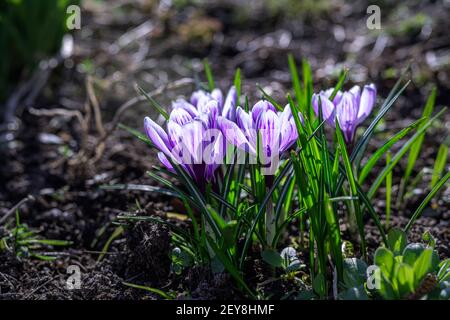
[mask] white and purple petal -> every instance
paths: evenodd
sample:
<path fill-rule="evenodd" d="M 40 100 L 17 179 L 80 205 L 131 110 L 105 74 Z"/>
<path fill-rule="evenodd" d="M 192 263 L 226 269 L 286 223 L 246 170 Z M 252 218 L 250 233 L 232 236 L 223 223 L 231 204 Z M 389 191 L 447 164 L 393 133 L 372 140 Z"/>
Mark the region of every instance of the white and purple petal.
<path fill-rule="evenodd" d="M 194 105 L 183 99 L 177 99 L 176 101 L 172 102 L 172 109 L 176 109 L 179 108 L 183 109 L 188 112 L 191 116 L 193 118 L 198 115 L 198 112 Z"/>
<path fill-rule="evenodd" d="M 255 149 L 256 149 L 256 129 L 254 124 L 252 120 L 252 116 L 248 113 L 244 111 L 241 107 L 238 107 L 236 113 L 236 122 L 238 126 L 242 131 L 245 135 L 251 146 Z"/>
<path fill-rule="evenodd" d="M 169 161 L 165 154 L 162 152 L 158 152 L 157 156 L 160 161 L 169 171 L 174 172 L 174 169 L 172 165 Z"/>
<path fill-rule="evenodd" d="M 261 136 L 261 144 L 263 155 L 266 159 L 270 159 L 278 154 L 279 154 L 280 144 L 280 127 L 278 115 L 272 110 L 268 110 L 260 115 L 258 124 L 257 128 L 258 132 Z"/>
<path fill-rule="evenodd" d="M 208 94 L 204 91 L 202 90 L 198 90 L 194 92 L 193 92 L 191 96 L 190 101 L 192 105 L 197 106 L 199 99 L 207 95 Z"/>
<path fill-rule="evenodd" d="M 225 100 L 222 111 L 222 116 L 232 121 L 236 120 L 235 119 L 236 113 L 236 108 L 237 94 L 236 90 L 234 86 L 232 86 L 229 91 Z"/>
<path fill-rule="evenodd" d="M 156 147 L 167 155 L 171 154 L 170 153 L 170 145 L 168 137 L 166 133 L 161 127 L 148 117 L 144 117 L 144 128 L 147 135 Z"/>
<path fill-rule="evenodd" d="M 253 120 L 254 123 L 257 124 L 260 116 L 263 113 L 269 110 L 276 112 L 276 109 L 269 101 L 265 100 L 259 100 L 252 108 L 251 113 Z"/>
<path fill-rule="evenodd" d="M 350 92 L 345 92 L 340 103 L 336 107 L 336 112 L 338 121 L 341 128 L 343 132 L 346 142 L 351 142 L 353 139 L 357 124 L 356 123 L 358 108 L 355 97 Z"/>
<path fill-rule="evenodd" d="M 202 155 L 203 139 L 205 131 L 205 127 L 203 122 L 199 120 L 195 120 L 182 126 L 183 134 L 182 142 L 183 146 L 183 150 L 187 151 L 183 156 L 183 163 L 188 164 L 202 164 Z"/>
<path fill-rule="evenodd" d="M 233 122 L 229 120 L 224 117 L 218 117 L 218 126 L 222 132 L 227 141 L 233 145 L 237 147 L 253 154 L 256 154 L 253 146 L 249 142 L 247 138 L 240 128 Z"/>
<path fill-rule="evenodd" d="M 218 102 L 219 110 L 222 111 L 223 105 L 223 95 L 221 90 L 216 88 L 211 93 L 211 98 Z"/>
<path fill-rule="evenodd" d="M 179 124 L 179 125 L 183 125 L 192 121 L 194 119 L 193 118 L 189 112 L 182 108 L 176 108 L 170 113 L 169 120 L 172 121 L 173 121 Z"/>
<path fill-rule="evenodd" d="M 370 114 L 375 104 L 376 100 L 376 94 L 377 94 L 375 85 L 373 84 L 369 84 L 371 85 L 365 85 L 363 90 L 359 104 L 359 108 L 358 112 L 357 119 L 358 124 L 362 123 Z"/>
<path fill-rule="evenodd" d="M 319 105 L 321 106 L 323 119 L 327 121 L 330 125 L 334 126 L 335 125 L 335 121 L 336 109 L 334 104 L 329 99 L 325 94 L 313 94 L 312 101 L 313 108 L 317 116 L 319 115 Z"/>

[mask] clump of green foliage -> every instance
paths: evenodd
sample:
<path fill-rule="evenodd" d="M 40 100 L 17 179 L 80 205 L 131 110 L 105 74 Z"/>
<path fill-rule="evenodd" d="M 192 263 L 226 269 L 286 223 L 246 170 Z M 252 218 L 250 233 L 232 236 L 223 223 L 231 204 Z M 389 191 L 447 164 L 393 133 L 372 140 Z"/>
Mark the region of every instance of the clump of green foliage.
<path fill-rule="evenodd" d="M 67 246 L 71 244 L 71 241 L 45 239 L 40 236 L 35 231 L 31 229 L 25 224 L 21 223 L 19 215 L 17 211 L 16 214 L 15 225 L 10 226 L 6 225 L 3 229 L 0 239 L 0 253 L 8 251 L 14 254 L 19 259 L 35 258 L 48 261 L 56 259 L 59 256 L 47 250 L 57 246 Z"/>
<path fill-rule="evenodd" d="M 291 149 L 285 154 L 273 176 L 265 176 L 260 162 L 243 164 L 225 163 L 220 168 L 221 174 L 214 182 L 193 178 L 181 164 L 170 160 L 171 171 L 164 167 L 154 167 L 147 173 L 163 187 L 142 185 L 126 186 L 104 186 L 113 189 L 122 188 L 153 192 L 180 199 L 185 209 L 183 213 L 191 224 L 191 228 L 181 228 L 175 223 L 152 216 L 120 216 L 118 221 L 146 221 L 168 225 L 172 230 L 174 249 L 171 256 L 173 272 L 178 275 L 195 265 L 208 266 L 214 272 L 227 272 L 235 279 L 237 288 L 252 298 L 268 298 L 267 294 L 246 280 L 245 267 L 254 260 L 255 251 L 260 253 L 262 259 L 277 273 L 281 272 L 286 275 L 285 279 L 296 279 L 295 274 L 304 270 L 309 274 L 301 279 L 301 287 L 307 289 L 299 293 L 298 297 L 319 299 L 338 298 L 347 299 L 383 297 L 390 299 L 416 293 L 425 276 L 436 271 L 437 263 L 423 264 L 424 271 L 414 269 L 408 291 L 400 291 L 392 295 L 382 292 L 376 294 L 368 292 L 365 288 L 367 266 L 371 258 L 367 249 L 368 237 L 365 228 L 366 218 L 372 220 L 380 235 L 383 248 L 403 255 L 403 248 L 397 250 L 393 245 L 396 233 L 390 230 L 389 220 L 383 225 L 373 202 L 382 185 L 386 185 L 386 200 L 388 208 L 403 205 L 412 186 L 410 177 L 420 155 L 422 142 L 427 131 L 446 110 L 446 107 L 433 114 L 436 92 L 433 88 L 424 108 L 422 117 L 395 133 L 376 150 L 370 153 L 367 147 L 378 132 L 377 127 L 410 82 L 406 78 L 409 72 L 404 72 L 385 99 L 380 104 L 366 129 L 349 142 L 338 120 L 332 129 L 333 139 L 329 139 L 324 132 L 328 124 L 320 108 L 318 114 L 313 109 L 314 84 L 311 67 L 305 59 L 299 69 L 293 57 L 289 55 L 288 64 L 291 72 L 293 89 L 286 96 L 286 101 L 279 103 L 260 87 L 262 99 L 268 101 L 281 112 L 286 102 L 291 106 L 297 138 Z M 436 159 L 433 182 L 428 193 L 413 213 L 403 231 L 406 237 L 411 227 L 450 178 L 450 172 L 445 171 L 445 146 Z M 299 229 L 299 236 L 295 242 L 297 247 L 303 249 L 306 257 L 301 262 L 292 249 L 280 254 L 283 238 L 292 223 Z M 348 222 L 352 243 L 358 243 L 358 259 L 349 253 L 348 243 L 342 239 L 343 223 L 337 214 L 340 204 L 344 204 Z M 392 172 L 405 157 L 407 165 L 396 204 L 392 202 Z M 241 90 L 241 74 L 239 69 L 235 72 L 236 105 L 249 110 L 249 100 Z M 149 102 L 163 118 L 168 119 L 168 112 L 157 101 L 142 90 Z M 154 149 L 157 142 L 136 130 L 121 126 Z M 345 83 L 347 74 L 345 69 L 339 77 L 329 99 L 333 100 Z M 205 70 L 209 92 L 216 90 L 211 68 L 205 60 Z M 401 276 L 390 272 L 385 277 L 391 280 Z M 393 146 L 401 143 L 399 150 L 394 152 Z M 378 256 L 375 264 L 382 264 L 382 258 Z M 431 252 L 425 247 L 423 252 Z"/>
<path fill-rule="evenodd" d="M 450 299 L 450 259 L 441 261 L 435 249 L 435 240 L 427 231 L 423 237 L 423 243 L 408 243 L 406 233 L 398 229 L 393 229 L 389 232 L 387 246 L 382 246 L 377 249 L 374 255 L 374 267 L 372 275 L 368 275 L 368 266 L 364 261 L 354 258 L 346 260 L 343 286 L 345 290 L 339 296 L 343 299 L 363 299 L 374 298 L 390 300 L 399 299 L 441 299 L 446 300 Z"/>
<path fill-rule="evenodd" d="M 60 46 L 63 35 L 67 32 L 66 21 L 68 16 L 66 12 L 68 6 L 72 4 L 78 4 L 80 0 L 2 0 L 0 6 L 0 101 L 6 98 L 14 83 L 18 81 L 20 77 L 25 76 L 32 71 L 40 60 L 48 57 L 56 52 Z"/>

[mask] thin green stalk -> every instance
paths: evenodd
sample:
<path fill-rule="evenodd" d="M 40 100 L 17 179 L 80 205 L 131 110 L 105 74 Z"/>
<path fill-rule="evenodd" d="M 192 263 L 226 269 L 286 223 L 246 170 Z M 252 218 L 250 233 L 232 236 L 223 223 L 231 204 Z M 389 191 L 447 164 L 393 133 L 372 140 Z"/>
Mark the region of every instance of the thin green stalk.
<path fill-rule="evenodd" d="M 337 139 L 339 144 L 342 157 L 350 188 L 350 195 L 353 197 L 357 196 L 358 194 L 355 178 L 353 172 L 353 168 L 348 155 L 342 132 L 340 128 L 339 122 L 337 120 L 336 125 L 336 133 Z M 358 227 L 361 244 L 361 248 L 362 254 L 364 259 L 367 259 L 366 243 L 362 213 L 359 201 L 352 201 L 352 206 L 354 209 L 355 217 Z"/>
<path fill-rule="evenodd" d="M 408 182 L 414 168 L 415 164 L 420 152 L 426 132 L 424 131 L 416 140 L 411 146 L 408 157 L 407 165 L 405 171 L 400 188 L 397 200 L 397 206 L 400 205 L 407 190 Z M 431 92 L 428 98 L 423 111 L 422 117 L 428 120 L 430 118 L 434 108 L 436 97 L 437 92 L 435 86 Z M 423 127 L 426 124 L 422 124 Z"/>
<path fill-rule="evenodd" d="M 425 198 L 413 214 L 411 218 L 406 226 L 404 230 L 407 234 L 414 223 L 421 215 L 426 206 L 437 193 L 444 185 L 450 177 L 450 170 L 434 187 L 430 192 Z"/>
<path fill-rule="evenodd" d="M 386 180 L 386 229 L 389 229 L 391 213 L 391 203 L 392 183 L 392 171 L 390 171 L 388 175 L 387 173 Z M 386 165 L 390 165 L 389 164 L 391 160 L 391 154 L 389 150 L 386 154 Z"/>
<path fill-rule="evenodd" d="M 431 182 L 430 184 L 432 189 L 435 185 L 436 185 L 439 180 L 446 165 L 447 161 L 449 146 L 445 143 L 443 143 L 439 148 L 434 165 L 432 177 Z"/>

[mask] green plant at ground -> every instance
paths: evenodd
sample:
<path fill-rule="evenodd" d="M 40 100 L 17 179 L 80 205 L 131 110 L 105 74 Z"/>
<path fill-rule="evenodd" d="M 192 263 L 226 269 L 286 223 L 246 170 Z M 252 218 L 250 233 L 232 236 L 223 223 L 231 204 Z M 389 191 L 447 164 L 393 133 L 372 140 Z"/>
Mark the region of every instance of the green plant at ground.
<path fill-rule="evenodd" d="M 72 4 L 78 4 L 80 0 L 3 0 L 0 5 L 0 101 L 6 98 L 11 89 L 11 84 L 15 83 L 22 77 L 29 76 L 40 60 L 47 58 L 55 53 L 59 49 L 63 35 L 67 31 L 66 20 L 68 16 L 66 12 L 68 6 Z"/>
<path fill-rule="evenodd" d="M 297 256 L 296 250 L 292 247 L 286 247 L 279 253 L 274 250 L 268 250 L 262 251 L 261 255 L 264 261 L 270 265 L 275 268 L 279 268 L 284 271 L 287 277 L 290 278 L 294 277 L 297 272 L 301 269 L 306 267 L 306 265 L 302 264 Z"/>
<path fill-rule="evenodd" d="M 56 246 L 67 246 L 71 244 L 71 241 L 59 240 L 54 240 L 42 238 L 37 232 L 31 229 L 26 225 L 20 222 L 19 212 L 16 213 L 15 225 L 10 227 L 6 225 L 3 230 L 3 234 L 0 239 L 0 252 L 8 251 L 14 254 L 18 259 L 35 258 L 42 260 L 52 260 L 57 259 L 58 253 L 56 252 L 44 251 Z"/>
<path fill-rule="evenodd" d="M 408 85 L 405 72 L 379 106 L 373 118 L 360 136 L 357 130 L 370 115 L 376 103 L 376 89 L 373 84 L 342 91 L 348 71 L 342 72 L 334 88 L 314 94 L 312 74 L 309 64 L 304 60 L 299 71 L 293 57 L 289 56 L 288 62 L 292 77 L 293 89 L 286 97 L 285 107 L 260 88 L 262 99 L 251 107 L 248 98 L 242 93 L 240 71 L 236 72 L 234 84 L 225 98 L 216 87 L 211 67 L 205 62 L 207 89 L 194 92 L 190 99 L 174 101 L 170 112 L 142 90 L 149 102 L 164 120 L 167 131 L 149 118 L 145 119 L 146 135 L 126 126 L 122 127 L 157 151 L 162 167 L 155 167 L 147 173 L 162 186 L 104 186 L 113 189 L 122 188 L 161 193 L 165 196 L 178 198 L 184 205 L 184 213 L 188 218 L 189 228 L 182 228 L 171 221 L 152 216 L 119 215 L 119 222 L 146 221 L 168 225 L 172 229 L 174 248 L 171 255 L 173 274 L 180 274 L 194 265 L 209 266 L 213 272 L 228 272 L 234 279 L 238 288 L 251 298 L 262 298 L 267 296 L 247 282 L 245 271 L 255 258 L 261 258 L 272 267 L 274 274 L 284 272 L 290 280 L 301 267 L 310 274 L 301 281 L 308 290 L 299 294 L 299 298 L 371 298 L 364 288 L 362 270 L 366 270 L 369 260 L 365 227 L 366 216 L 375 223 L 385 248 L 389 251 L 393 235 L 382 223 L 372 201 L 382 184 L 387 183 L 387 200 L 392 199 L 392 171 L 408 153 L 410 168 L 420 154 L 420 146 L 424 134 L 444 112 L 445 108 L 433 115 L 435 90 L 430 96 L 422 118 L 396 133 L 371 154 L 367 154 L 367 146 L 376 135 L 378 125 Z M 434 196 L 439 193 L 450 177 L 450 173 L 445 171 L 446 158 L 441 150 L 436 162 L 435 177 L 431 189 L 417 208 L 405 228 L 406 235 Z M 307 261 L 297 261 L 295 251 L 278 253 L 286 234 L 286 228 L 294 223 L 299 229 L 298 247 L 307 252 Z M 345 210 L 352 235 L 351 242 L 358 244 L 358 260 L 347 251 L 349 242 L 342 239 L 342 223 L 338 214 L 339 207 Z M 212 163 L 196 155 L 197 148 L 204 137 L 212 146 Z M 386 155 L 387 161 L 382 170 L 375 170 L 377 163 Z M 392 153 L 392 146 L 402 142 L 402 146 L 396 153 Z M 278 150 L 279 161 L 275 162 L 269 155 Z M 179 149 L 182 140 L 187 141 L 187 149 Z M 331 128 L 334 139 L 328 139 L 326 133 Z M 211 135 L 206 129 L 216 130 L 218 136 Z M 281 142 L 277 150 L 274 141 Z"/>
<path fill-rule="evenodd" d="M 368 276 L 368 266 L 364 261 L 354 258 L 348 261 L 343 285 L 344 289 L 339 297 L 344 298 L 358 299 L 379 298 L 391 300 L 396 299 L 441 299 L 448 300 L 450 296 L 450 258 L 442 261 L 434 248 L 435 242 L 430 233 L 425 233 L 423 238 L 425 243 L 408 243 L 406 233 L 399 229 L 392 229 L 388 235 L 388 245 L 379 247 L 374 254 L 374 267 L 372 273 Z"/>

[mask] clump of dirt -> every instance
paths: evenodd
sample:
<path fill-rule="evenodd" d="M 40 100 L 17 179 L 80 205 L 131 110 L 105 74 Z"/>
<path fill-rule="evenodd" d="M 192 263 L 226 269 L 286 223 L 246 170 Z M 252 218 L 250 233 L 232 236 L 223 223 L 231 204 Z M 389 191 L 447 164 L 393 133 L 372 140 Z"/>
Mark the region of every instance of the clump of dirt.
<path fill-rule="evenodd" d="M 106 260 L 93 268 L 93 270 L 83 276 L 83 285 L 77 297 L 78 298 L 88 300 L 108 300 L 115 299 L 113 300 L 135 299 L 141 297 L 141 292 L 123 285 L 123 280 L 117 273 L 111 265 L 111 261 Z"/>
<path fill-rule="evenodd" d="M 197 266 L 188 270 L 184 278 L 187 287 L 190 293 L 183 293 L 178 296 L 179 299 L 189 299 L 212 300 L 233 300 L 238 299 L 241 295 L 232 285 L 233 281 L 230 275 L 225 273 L 212 273 L 210 269 L 202 266 Z"/>
<path fill-rule="evenodd" d="M 448 258 L 450 255 L 450 249 L 448 245 L 450 242 L 450 227 L 448 218 L 446 219 L 439 219 L 428 217 L 423 217 L 418 219 L 414 225 L 412 226 L 408 235 L 408 240 L 411 242 L 422 242 L 422 237 L 425 232 L 429 232 L 436 240 L 436 250 L 442 259 Z M 371 256 L 381 243 L 381 235 L 372 220 L 365 226 L 369 255 Z M 404 216 L 392 216 L 390 224 L 391 228 L 404 228 L 410 219 Z M 381 222 L 384 223 L 385 216 Z"/>
<path fill-rule="evenodd" d="M 130 278 L 142 281 L 143 280 L 148 282 L 153 286 L 159 287 L 165 284 L 170 271 L 170 265 L 171 261 L 169 256 L 171 247 L 169 230 L 167 226 L 155 223 L 143 222 L 137 222 L 128 229 L 126 233 L 128 256 L 126 265 L 125 278 Z"/>

